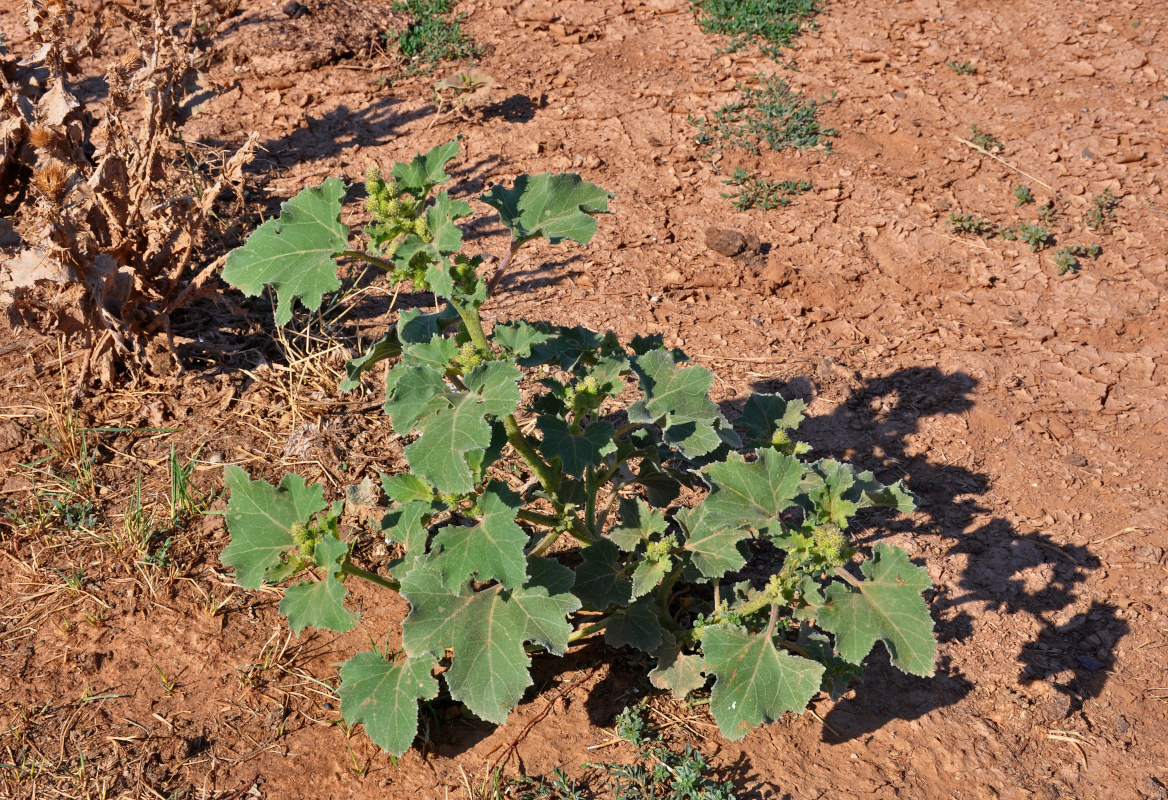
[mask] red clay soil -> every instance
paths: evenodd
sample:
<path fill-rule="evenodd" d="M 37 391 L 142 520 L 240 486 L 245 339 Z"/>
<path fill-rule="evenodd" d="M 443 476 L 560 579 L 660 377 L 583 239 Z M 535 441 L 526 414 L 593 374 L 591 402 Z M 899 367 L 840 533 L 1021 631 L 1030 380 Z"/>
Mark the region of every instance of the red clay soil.
<path fill-rule="evenodd" d="M 850 459 L 887 480 L 904 478 L 921 503 L 911 519 L 873 519 L 854 533 L 862 544 L 891 540 L 928 568 L 941 655 L 935 679 L 906 678 L 878 656 L 849 695 L 725 742 L 701 707 L 661 706 L 688 721 L 670 734 L 698 745 L 743 798 L 1168 798 L 1168 515 L 1165 504 L 1168 446 L 1168 153 L 1168 51 L 1162 2 L 830 1 L 779 63 L 701 32 L 686 0 L 475 1 L 459 3 L 468 34 L 486 50 L 475 66 L 497 82 L 463 114 L 434 108 L 430 78 L 378 81 L 392 72 L 373 32 L 393 22 L 388 3 L 304 0 L 309 14 L 291 19 L 274 3 L 244 0 L 203 79 L 207 95 L 184 131 L 187 141 L 225 149 L 257 130 L 264 144 L 253 178 L 269 207 L 332 174 L 357 183 L 371 163 L 384 167 L 462 134 L 456 178 L 467 194 L 525 173 L 572 170 L 617 194 L 590 246 L 529 251 L 485 316 L 542 319 L 633 334 L 660 333 L 718 375 L 715 400 L 730 402 L 760 388 L 809 401 L 811 418 L 800 431 L 814 453 Z M 242 593 L 216 557 L 228 539 L 215 516 L 174 532 L 168 569 L 107 568 L 84 561 L 92 551 L 60 534 L 37 537 L 9 525 L 0 538 L 0 785 L 15 796 L 116 796 L 212 798 L 463 798 L 513 741 L 505 771 L 538 775 L 628 753 L 587 748 L 609 740 L 613 714 L 650 691 L 641 657 L 592 645 L 535 669 L 536 687 L 500 728 L 444 710 L 427 721 L 427 742 L 395 763 L 339 721 L 335 665 L 359 648 L 399 636 L 405 602 L 370 590 L 358 596 L 362 622 L 353 633 L 290 635 L 276 611 L 278 592 Z M 95 481 L 124 498 L 140 473 L 161 469 L 169 446 L 200 462 L 194 482 L 207 493 L 220 488 L 223 463 L 274 479 L 294 467 L 332 492 L 401 461 L 375 392 L 344 398 L 287 365 L 293 359 L 227 293 L 175 327 L 186 370 L 90 399 L 80 412 L 90 426 L 182 429 L 174 435 L 105 435 Z M 826 97 L 820 119 L 838 133 L 828 149 L 706 156 L 690 121 L 735 98 L 759 73 L 776 74 L 811 99 Z M 950 214 L 982 216 L 1001 227 L 1037 220 L 1037 206 L 1056 197 L 1055 246 L 1099 242 L 1103 254 L 1060 276 L 1048 248 L 950 231 Z M 55 386 L 56 345 L 6 349 L 2 405 L 44 404 L 40 386 Z M 735 165 L 774 179 L 810 179 L 814 187 L 783 208 L 737 212 L 723 195 Z M 27 462 L 46 453 L 12 417 L 0 423 L 3 501 L 29 503 Z M 394 319 L 387 290 L 374 282 L 343 324 L 367 339 Z M 710 247 L 711 226 L 759 240 L 732 258 Z M 1087 230 L 1091 200 L 1109 189 L 1118 200 L 1113 223 Z M 974 124 L 1002 142 L 996 159 L 965 144 Z M 506 242 L 486 224 L 472 244 L 500 254 Z M 23 46 L 16 13 L 0 14 L 12 51 Z M 34 757 L 55 768 L 33 778 L 9 765 Z M 1027 183 L 1038 202 L 1017 207 L 1013 188 Z M 66 579 L 89 567 L 78 589 Z"/>

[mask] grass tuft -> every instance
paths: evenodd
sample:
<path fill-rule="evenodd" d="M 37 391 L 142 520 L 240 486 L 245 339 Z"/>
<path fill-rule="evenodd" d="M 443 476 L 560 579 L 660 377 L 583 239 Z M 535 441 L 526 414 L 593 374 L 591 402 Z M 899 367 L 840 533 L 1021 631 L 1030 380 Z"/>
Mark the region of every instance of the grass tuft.
<path fill-rule="evenodd" d="M 400 54 L 407 62 L 402 75 L 428 74 L 439 62 L 475 58 L 480 50 L 461 28 L 463 15 L 453 15 L 455 4 L 454 0 L 402 0 L 391 7 L 394 12 L 409 14 L 411 21 L 404 30 L 390 37 L 390 42 L 396 46 Z"/>
<path fill-rule="evenodd" d="M 699 25 L 704 32 L 729 36 L 732 40 L 725 51 L 732 52 L 752 43 L 758 42 L 764 55 L 778 60 L 780 48 L 789 44 L 821 7 L 821 0 L 694 0 L 693 6 L 698 15 Z"/>
<path fill-rule="evenodd" d="M 784 81 L 774 76 L 760 76 L 760 84 L 756 87 L 738 86 L 743 93 L 742 99 L 722 106 L 715 110 L 709 118 L 691 121 L 699 128 L 697 142 L 716 151 L 726 147 L 741 148 L 758 155 L 763 141 L 774 151 L 780 151 L 788 147 L 807 149 L 823 144 L 830 149 L 828 138 L 836 135 L 834 129 L 822 127 L 817 116 L 818 107 L 828 101 L 806 101 L 802 95 L 790 89 Z"/>

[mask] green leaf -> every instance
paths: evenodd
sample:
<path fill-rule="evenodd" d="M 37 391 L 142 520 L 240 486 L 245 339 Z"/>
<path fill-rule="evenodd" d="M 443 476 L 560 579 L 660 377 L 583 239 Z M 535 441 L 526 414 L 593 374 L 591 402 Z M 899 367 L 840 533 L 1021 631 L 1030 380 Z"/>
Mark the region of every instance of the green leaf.
<path fill-rule="evenodd" d="M 586 468 L 599 466 L 607 455 L 616 450 L 614 441 L 615 427 L 610 423 L 603 420 L 591 423 L 580 434 L 574 434 L 568 422 L 562 418 L 545 415 L 538 415 L 537 426 L 543 436 L 537 448 L 548 459 L 559 459 L 564 473 L 579 477 L 583 476 Z"/>
<path fill-rule="evenodd" d="M 509 590 L 497 584 L 475 593 L 467 583 L 456 592 L 444 590 L 440 575 L 432 563 L 422 562 L 401 580 L 401 592 L 411 604 L 411 612 L 403 623 L 403 647 L 411 658 L 426 654 L 439 655 L 449 648 L 455 650 L 452 665 L 444 676 L 453 698 L 463 703 L 480 718 L 501 724 L 532 681 L 528 672 L 530 661 L 523 647 L 527 640 L 542 645 L 551 653 L 562 655 L 566 649 L 571 629 L 565 619 L 566 609 L 576 610 L 579 604 L 573 596 L 560 593 L 553 596 L 547 586 L 563 587 L 561 574 L 545 565 L 531 571 L 538 574 L 520 589 Z"/>
<path fill-rule="evenodd" d="M 340 562 L 349 554 L 349 546 L 330 532 L 316 544 L 314 554 L 315 565 L 324 569 L 325 575 L 321 581 L 303 581 L 289 588 L 279 607 L 279 612 L 287 617 L 291 629 L 298 635 L 307 626 L 341 632 L 350 630 L 360 617 L 344 607 L 346 590 L 338 576 L 341 568 Z"/>
<path fill-rule="evenodd" d="M 527 578 L 527 563 L 524 550 L 529 538 L 515 521 L 517 511 L 522 505 L 520 497 L 498 481 L 491 481 L 484 490 L 477 503 L 481 519 L 475 527 L 448 526 L 436 535 L 431 546 L 432 560 L 446 588 L 452 592 L 471 579 L 479 581 L 497 580 L 509 589 L 521 586 Z"/>
<path fill-rule="evenodd" d="M 778 395 L 752 394 L 745 403 L 742 415 L 737 422 L 745 428 L 748 435 L 754 440 L 770 442 L 775 433 L 795 430 L 802 423 L 807 406 L 802 400 L 797 399 L 788 401 Z"/>
<path fill-rule="evenodd" d="M 634 570 L 632 577 L 632 593 L 634 598 L 643 596 L 651 592 L 672 569 L 674 560 L 668 556 L 658 559 L 643 559 Z"/>
<path fill-rule="evenodd" d="M 820 688 L 824 667 L 817 662 L 778 650 L 768 632 L 753 634 L 737 626 L 717 625 L 703 629 L 702 642 L 706 671 L 716 677 L 710 700 L 710 709 L 723 735 L 732 742 L 740 739 L 755 726 L 776 720 L 785 712 L 802 712 Z"/>
<path fill-rule="evenodd" d="M 841 656 L 852 663 L 859 664 L 867 657 L 877 640 L 882 641 L 890 653 L 892 663 L 904 672 L 920 676 L 932 676 L 935 670 L 936 642 L 933 636 L 933 622 L 921 593 L 932 586 L 926 569 L 912 564 L 904 550 L 878 542 L 871 559 L 860 564 L 865 579 L 858 586 L 837 582 L 830 583 L 825 592 L 826 601 L 817 614 L 819 626 L 836 636 L 836 648 Z"/>
<path fill-rule="evenodd" d="M 537 326 L 522 320 L 517 320 L 499 324 L 494 327 L 491 337 L 494 343 L 505 349 L 516 359 L 524 359 L 530 356 L 532 347 L 547 341 L 551 338 L 552 334 L 546 330 L 546 326 Z"/>
<path fill-rule="evenodd" d="M 262 480 L 250 481 L 245 471 L 238 467 L 230 466 L 225 469 L 225 482 L 231 494 L 225 518 L 232 540 L 219 557 L 222 563 L 235 569 L 237 582 L 246 589 L 260 589 L 270 572 L 281 567 L 283 555 L 294 546 L 291 531 L 293 524 L 310 522 L 313 515 L 327 507 L 323 494 L 323 486 L 306 486 L 302 476 L 291 474 L 285 477 L 278 488 Z"/>
<path fill-rule="evenodd" d="M 911 513 L 917 509 L 914 497 L 906 489 L 902 480 L 889 485 L 885 485 L 879 482 L 869 470 L 855 475 L 855 488 L 863 494 L 857 503 L 859 508 L 865 508 L 871 506 L 892 508 L 901 513 Z"/>
<path fill-rule="evenodd" d="M 708 505 L 704 503 L 696 507 L 679 511 L 675 517 L 686 533 L 684 547 L 691 555 L 695 567 L 707 578 L 718 580 L 728 572 L 738 571 L 747 563 L 744 541 L 749 532 L 739 527 L 710 524 Z"/>
<path fill-rule="evenodd" d="M 321 186 L 304 190 L 282 205 L 280 216 L 265 222 L 250 235 L 245 244 L 228 254 L 222 278 L 248 296 L 257 296 L 265 285 L 271 285 L 277 292 L 276 323 L 282 326 L 291 320 L 293 299 L 299 298 L 307 308 L 315 311 L 320 307 L 324 293 L 340 289 L 334 255 L 346 249 L 350 228 L 340 222 L 341 207 L 347 186 L 338 178 L 328 178 Z"/>
<path fill-rule="evenodd" d="M 499 211 L 502 223 L 512 230 L 514 241 L 521 242 L 544 236 L 555 245 L 566 239 L 571 239 L 582 244 L 588 244 L 597 229 L 595 215 L 607 212 L 607 202 L 613 195 L 597 186 L 582 180 L 579 175 L 544 173 L 536 176 L 520 175 L 511 190 L 496 186 L 478 198 Z"/>
<path fill-rule="evenodd" d="M 502 362 L 494 361 L 480 365 L 464 377 L 468 392 L 445 392 L 435 396 L 419 410 L 412 424 L 422 431 L 421 436 L 403 450 L 412 469 L 431 483 L 439 492 L 460 494 L 469 492 L 474 486 L 473 475 L 466 456 L 472 451 L 485 450 L 492 442 L 492 429 L 486 420 L 487 416 L 502 417 L 513 412 L 518 405 L 520 396 L 517 384 L 521 374 L 515 366 Z"/>
<path fill-rule="evenodd" d="M 341 714 L 348 725 L 364 724 L 366 733 L 374 743 L 395 757 L 401 757 L 409 748 L 417 735 L 419 702 L 437 697 L 439 685 L 432 673 L 438 663 L 434 657 L 405 658 L 390 663 L 376 653 L 365 651 L 357 654 L 343 664 L 340 670 L 341 683 L 338 692 L 341 702 Z"/>
<path fill-rule="evenodd" d="M 685 654 L 675 639 L 670 634 L 654 654 L 657 660 L 657 666 L 650 671 L 648 676 L 652 685 L 659 689 L 671 691 L 677 700 L 683 701 L 689 693 L 703 687 L 706 682 L 704 658 L 699 654 Z"/>
<path fill-rule="evenodd" d="M 619 505 L 621 524 L 608 533 L 610 539 L 626 552 L 633 552 L 641 543 L 646 543 L 657 534 L 664 533 L 668 526 L 664 512 L 651 507 L 640 498 L 621 498 Z"/>
<path fill-rule="evenodd" d="M 798 459 L 769 449 L 760 450 L 755 462 L 747 463 L 741 454 L 731 453 L 723 463 L 711 465 L 706 470 L 713 488 L 703 504 L 707 512 L 706 523 L 714 527 L 740 527 L 766 534 L 772 525 L 777 525 L 779 514 L 792 505 L 798 495 L 805 467 Z"/>
<path fill-rule="evenodd" d="M 614 613 L 610 618 L 605 631 L 607 643 L 615 648 L 628 645 L 647 652 L 652 652 L 660 646 L 663 640 L 663 633 L 653 596 L 640 598 L 627 607 Z"/>
<path fill-rule="evenodd" d="M 583 603 L 602 612 L 611 605 L 627 605 L 632 598 L 631 594 L 632 584 L 623 574 L 619 548 L 610 541 L 601 539 L 581 550 L 582 563 L 576 568 L 575 583 L 572 591 Z"/>
<path fill-rule="evenodd" d="M 435 513 L 435 503 L 423 501 L 412 501 L 403 503 L 386 514 L 382 521 L 382 531 L 387 541 L 400 543 L 406 552 L 405 556 L 391 565 L 391 569 L 398 574 L 408 571 L 419 558 L 425 555 L 429 534 L 428 524 Z"/>
<path fill-rule="evenodd" d="M 435 147 L 423 155 L 416 155 L 410 163 L 395 163 L 392 171 L 395 180 L 401 188 L 419 199 L 424 198 L 434 186 L 442 184 L 450 180 L 450 176 L 445 171 L 445 166 L 459 153 L 459 143 L 457 139 Z"/>
<path fill-rule="evenodd" d="M 402 473 L 393 475 L 380 473 L 382 486 L 386 495 L 390 500 L 402 504 L 413 502 L 429 503 L 434 497 L 434 489 L 422 478 L 411 473 Z"/>
<path fill-rule="evenodd" d="M 666 350 L 656 350 L 634 359 L 633 368 L 640 379 L 640 384 L 645 397 L 629 406 L 628 412 L 630 423 L 659 424 L 662 428 L 665 442 L 670 446 L 678 448 L 686 458 L 696 458 L 714 451 L 723 443 L 718 430 L 722 418 L 717 406 L 708 396 L 714 377 L 710 371 L 698 366 L 680 369 L 676 366 L 671 355 Z"/>
<path fill-rule="evenodd" d="M 375 343 L 359 358 L 348 360 L 345 365 L 346 373 L 346 379 L 339 384 L 340 391 L 350 391 L 360 386 L 360 376 L 379 362 L 399 356 L 402 351 L 401 344 L 395 331 L 391 330 Z"/>
<path fill-rule="evenodd" d="M 383 409 L 390 418 L 394 430 L 404 436 L 414 429 L 421 413 L 435 397 L 447 392 L 448 388 L 442 373 L 429 365 L 412 365 L 400 362 L 387 372 L 387 399 Z"/>

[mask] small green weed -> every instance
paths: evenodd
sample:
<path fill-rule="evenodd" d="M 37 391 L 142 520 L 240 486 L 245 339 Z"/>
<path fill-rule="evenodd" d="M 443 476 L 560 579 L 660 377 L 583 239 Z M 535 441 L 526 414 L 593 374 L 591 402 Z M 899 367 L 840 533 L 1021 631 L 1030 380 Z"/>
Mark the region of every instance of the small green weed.
<path fill-rule="evenodd" d="M 994 235 L 994 229 L 993 224 L 984 218 L 975 216 L 971 214 L 960 214 L 952 212 L 949 219 L 949 227 L 952 232 L 972 233 L 987 239 Z"/>
<path fill-rule="evenodd" d="M 390 43 L 396 46 L 399 52 L 408 61 L 403 75 L 427 74 L 441 61 L 474 58 L 480 50 L 461 28 L 462 16 L 451 16 L 455 6 L 454 0 L 402 0 L 391 7 L 394 12 L 408 14 L 412 20 L 406 29 L 389 37 Z"/>
<path fill-rule="evenodd" d="M 1113 194 L 1109 187 L 1103 193 L 1092 198 L 1091 205 L 1085 216 L 1085 224 L 1088 229 L 1100 231 L 1105 233 L 1109 231 L 1111 226 L 1116 220 L 1116 208 L 1118 204 L 1118 200 Z"/>
<path fill-rule="evenodd" d="M 777 181 L 763 178 L 749 173 L 744 168 L 736 168 L 732 177 L 723 182 L 728 185 L 738 187 L 738 192 L 721 195 L 732 201 L 736 210 L 745 211 L 755 206 L 768 211 L 791 203 L 790 197 L 807 192 L 812 188 L 812 182 L 808 180 L 787 180 Z"/>
<path fill-rule="evenodd" d="M 822 127 L 817 117 L 818 106 L 827 102 L 805 101 L 802 95 L 791 90 L 783 80 L 772 76 L 759 76 L 759 85 L 753 88 L 738 85 L 743 94 L 742 100 L 720 106 L 709 119 L 691 120 L 699 129 L 698 143 L 719 150 L 726 146 L 742 148 L 759 155 L 761 143 L 765 142 L 772 150 L 779 151 L 788 147 L 807 149 L 823 143 L 830 149 L 826 138 L 837 135 L 833 129 Z"/>
<path fill-rule="evenodd" d="M 1028 185 L 1024 184 L 1019 184 L 1014 187 L 1013 192 L 1014 196 L 1017 200 L 1016 207 L 1028 204 L 1033 203 L 1034 199 L 1031 191 Z"/>
<path fill-rule="evenodd" d="M 704 32 L 729 36 L 732 40 L 725 51 L 735 51 L 757 40 L 764 55 L 779 60 L 780 56 L 779 48 L 789 44 L 821 6 L 820 0 L 695 0 L 692 4 L 698 16 L 699 26 Z"/>
<path fill-rule="evenodd" d="M 978 147 L 988 152 L 992 152 L 1002 148 L 1002 142 L 992 135 L 979 129 L 977 124 L 971 125 L 971 132 L 968 140 Z"/>
<path fill-rule="evenodd" d="M 948 66 L 952 69 L 954 73 L 961 75 L 972 75 L 976 74 L 977 70 L 976 66 L 971 62 L 967 60 L 959 63 L 951 60 L 946 62 Z"/>
<path fill-rule="evenodd" d="M 1049 225 L 1055 223 L 1061 215 L 1061 200 L 1057 196 L 1039 206 L 1037 210 L 1040 221 Z"/>
<path fill-rule="evenodd" d="M 1023 223 L 1001 231 L 1002 238 L 1010 240 L 1019 240 L 1028 245 L 1032 253 L 1040 250 L 1050 242 L 1050 232 L 1047 227 L 1028 223 Z"/>
<path fill-rule="evenodd" d="M 1058 269 L 1058 274 L 1077 273 L 1081 266 L 1079 259 L 1085 257 L 1093 260 L 1098 258 L 1101 253 L 1101 249 L 1097 243 L 1093 243 L 1089 246 L 1080 244 L 1064 246 L 1057 249 L 1053 258 L 1053 262 Z"/>

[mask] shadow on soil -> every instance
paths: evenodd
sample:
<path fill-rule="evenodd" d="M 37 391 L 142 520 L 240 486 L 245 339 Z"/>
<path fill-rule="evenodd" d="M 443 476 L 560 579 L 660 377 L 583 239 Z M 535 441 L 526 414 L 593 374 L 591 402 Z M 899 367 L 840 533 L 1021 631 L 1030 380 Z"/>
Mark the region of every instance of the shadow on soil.
<path fill-rule="evenodd" d="M 943 542 L 941 559 L 966 553 L 969 562 L 953 588 L 936 590 L 931 599 L 940 642 L 960 642 L 972 637 L 974 614 L 990 609 L 1005 615 L 1029 615 L 1039 622 L 1039 633 L 1031 640 L 1017 643 L 1018 683 L 1048 682 L 1060 699 L 1044 712 L 1056 718 L 1068 716 L 1103 689 L 1115 642 L 1129 630 L 1111 605 L 1094 603 L 1087 612 L 1055 625 L 1075 600 L 1076 585 L 1101 564 L 1088 547 L 1058 544 L 1040 532 L 1022 533 L 1000 516 L 985 520 L 995 509 L 978 501 L 990 491 L 990 476 L 939 459 L 909 453 L 909 437 L 918 432 L 925 417 L 961 414 L 972 408 L 976 380 L 962 373 L 946 374 L 934 368 L 910 368 L 862 381 L 832 415 L 807 420 L 796 436 L 814 446 L 813 455 L 845 458 L 887 482 L 903 477 L 918 500 L 919 510 L 913 518 L 895 519 L 869 511 L 858 540 L 871 544 L 886 530 L 939 538 Z M 974 684 L 942 658 L 935 678 L 914 678 L 891 667 L 885 652 L 869 664 L 864 682 L 858 685 L 854 697 L 839 702 L 825 718 L 824 741 L 843 742 L 877 729 L 892 719 L 916 719 L 935 709 L 955 703 L 970 692 Z M 810 400 L 811 383 L 804 378 L 786 383 L 765 382 L 754 388 Z"/>

